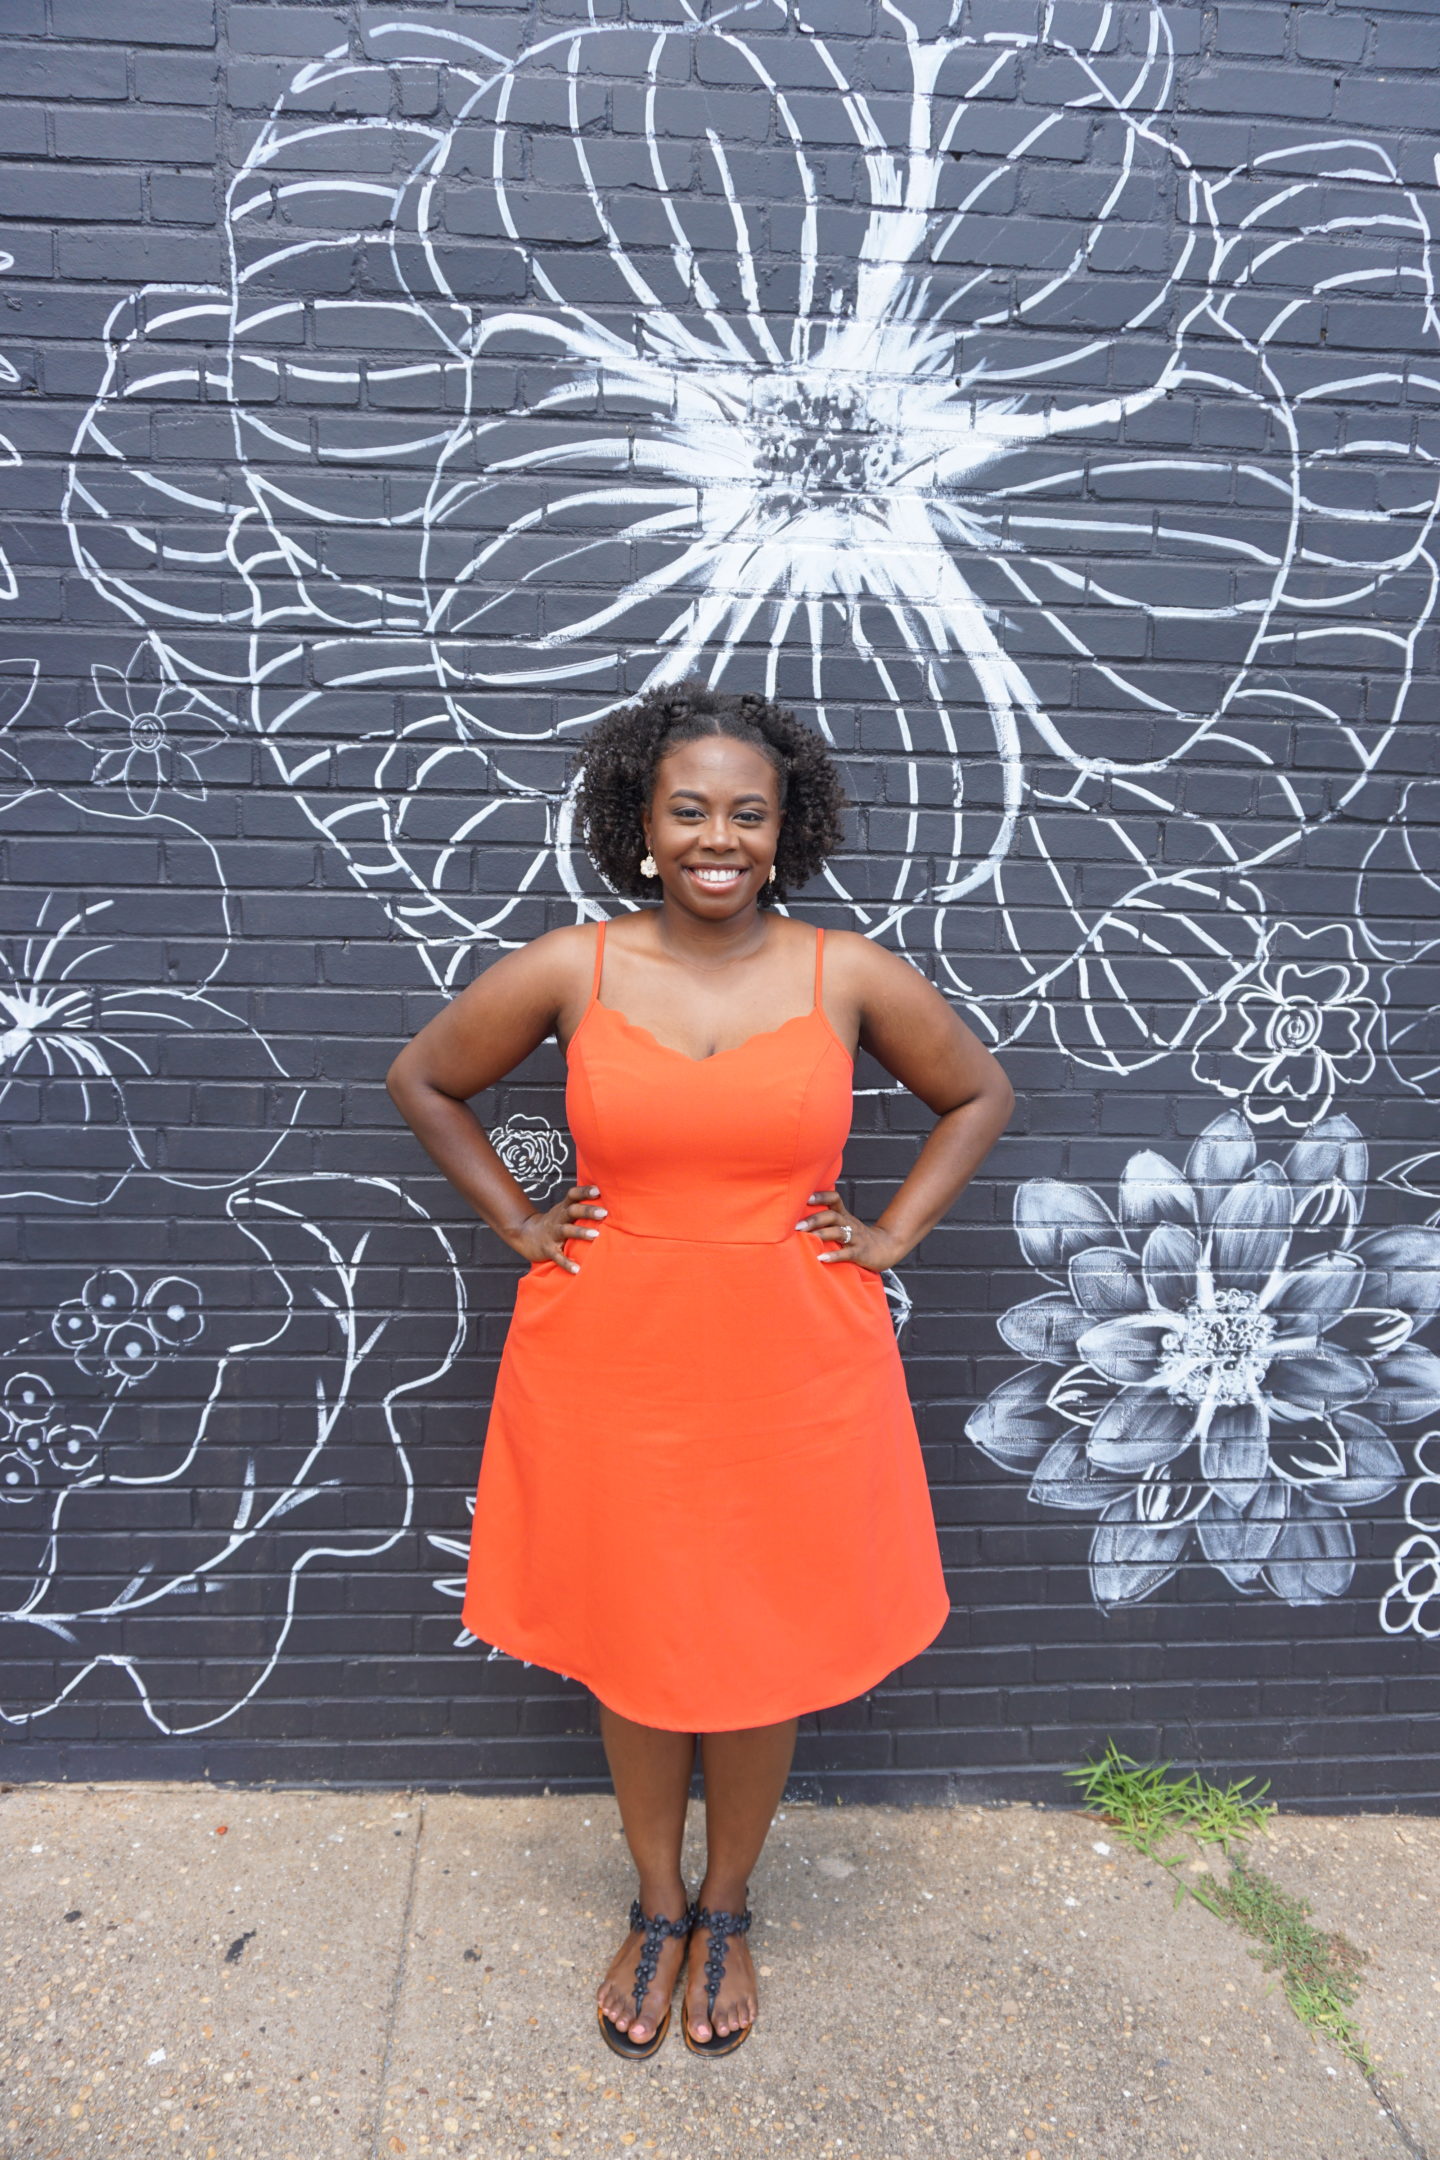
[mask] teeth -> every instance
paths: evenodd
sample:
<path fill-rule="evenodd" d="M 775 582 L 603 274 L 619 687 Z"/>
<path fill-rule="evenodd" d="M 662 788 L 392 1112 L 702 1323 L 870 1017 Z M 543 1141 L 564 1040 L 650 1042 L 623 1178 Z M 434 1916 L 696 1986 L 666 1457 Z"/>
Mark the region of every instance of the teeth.
<path fill-rule="evenodd" d="M 742 874 L 739 866 L 722 869 L 692 869 L 691 874 L 705 882 L 729 882 Z"/>

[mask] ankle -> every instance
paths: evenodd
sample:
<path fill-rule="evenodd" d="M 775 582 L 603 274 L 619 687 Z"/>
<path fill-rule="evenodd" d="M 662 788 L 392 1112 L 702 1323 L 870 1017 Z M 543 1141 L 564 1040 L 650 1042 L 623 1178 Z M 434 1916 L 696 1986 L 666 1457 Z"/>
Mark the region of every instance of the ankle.
<path fill-rule="evenodd" d="M 689 1906 L 689 1898 L 683 1882 L 678 1876 L 649 1879 L 642 1876 L 639 1881 L 637 1895 L 645 1915 L 651 1917 L 663 1914 L 668 1920 L 677 1921 L 685 1916 Z"/>
<path fill-rule="evenodd" d="M 717 1875 L 707 1876 L 696 1895 L 696 1904 L 712 1911 L 742 1913 L 746 1908 L 748 1896 L 748 1884 L 744 1881 Z"/>

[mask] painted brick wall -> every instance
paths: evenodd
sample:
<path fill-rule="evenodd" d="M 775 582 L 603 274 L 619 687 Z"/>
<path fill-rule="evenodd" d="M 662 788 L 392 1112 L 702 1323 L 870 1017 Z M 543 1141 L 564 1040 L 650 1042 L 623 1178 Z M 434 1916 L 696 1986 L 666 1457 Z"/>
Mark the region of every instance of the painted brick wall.
<path fill-rule="evenodd" d="M 1015 1125 L 953 1215 L 890 1281 L 956 1601 L 942 1642 L 881 1690 L 806 1727 L 798 1775 L 826 1794 L 1047 1794 L 1099 1742 L 1263 1775 L 1306 1802 L 1433 1801 L 1440 1619 L 1437 845 L 1433 524 L 1440 487 L 1434 104 L 1440 21 L 1429 1 L 1231 6 L 896 0 L 645 9 L 166 0 L 0 0 L 5 495 L 0 826 L 5 1110 L 4 1773 L 561 1786 L 600 1775 L 589 1703 L 569 1684 L 490 1656 L 458 1629 L 469 1500 L 516 1268 L 431 1171 L 382 1091 L 394 1047 L 506 945 L 616 905 L 572 846 L 568 756 L 593 716 L 666 671 L 772 688 L 830 733 L 854 800 L 852 843 L 801 911 L 906 951 L 1001 1053 L 1021 1096 Z M 482 1107 L 527 1185 L 547 1192 L 568 1165 L 553 1049 Z M 863 1070 L 849 1173 L 862 1212 L 905 1172 L 923 1121 L 875 1069 Z M 724 1432 L 724 1377 L 709 1375 L 695 1413 Z M 724 1613 L 656 1614 L 718 1645 Z"/>

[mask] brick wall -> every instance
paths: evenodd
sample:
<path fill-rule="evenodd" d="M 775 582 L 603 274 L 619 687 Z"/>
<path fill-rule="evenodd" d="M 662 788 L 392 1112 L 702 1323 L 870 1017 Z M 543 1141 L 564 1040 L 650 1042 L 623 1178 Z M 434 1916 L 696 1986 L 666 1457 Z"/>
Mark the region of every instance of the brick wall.
<path fill-rule="evenodd" d="M 800 911 L 906 951 L 999 1051 L 1021 1096 L 1015 1125 L 954 1212 L 890 1282 L 956 1601 L 941 1643 L 871 1696 L 808 1723 L 797 1775 L 826 1794 L 1060 1793 L 1059 1770 L 1101 1743 L 1261 1775 L 1308 1803 L 1433 1800 L 1440 1586 L 1436 886 L 1434 519 L 1440 492 L 1433 7 L 1030 4 L 757 6 L 612 18 L 583 8 L 0 0 L 5 498 L 0 730 L 7 1293 L 0 1504 L 6 1557 L 5 1774 L 562 1785 L 601 1773 L 589 1702 L 567 1683 L 490 1656 L 458 1628 L 470 1499 L 516 1268 L 424 1161 L 381 1086 L 395 1047 L 505 946 L 616 904 L 572 845 L 568 757 L 593 715 L 684 665 L 788 699 L 832 737 L 854 802 L 851 843 Z M 537 1194 L 565 1173 L 560 1060 L 551 1048 L 483 1108 Z M 925 1119 L 875 1068 L 863 1070 L 848 1171 L 862 1212 L 904 1173 Z"/>

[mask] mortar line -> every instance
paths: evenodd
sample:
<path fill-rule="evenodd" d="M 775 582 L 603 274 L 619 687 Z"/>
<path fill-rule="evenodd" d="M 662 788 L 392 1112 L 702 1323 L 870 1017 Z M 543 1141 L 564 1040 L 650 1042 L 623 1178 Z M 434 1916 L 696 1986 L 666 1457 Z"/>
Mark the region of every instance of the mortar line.
<path fill-rule="evenodd" d="M 420 1851 L 426 1823 L 426 1796 L 423 1791 L 417 1795 L 419 1815 L 412 1851 L 404 1905 L 400 1926 L 400 1942 L 390 2000 L 386 2014 L 384 2045 L 378 2077 L 372 2141 L 368 2160 L 380 2160 L 380 2142 L 384 2127 L 385 2098 L 399 2006 L 407 1967 L 411 1920 L 413 1909 Z"/>

